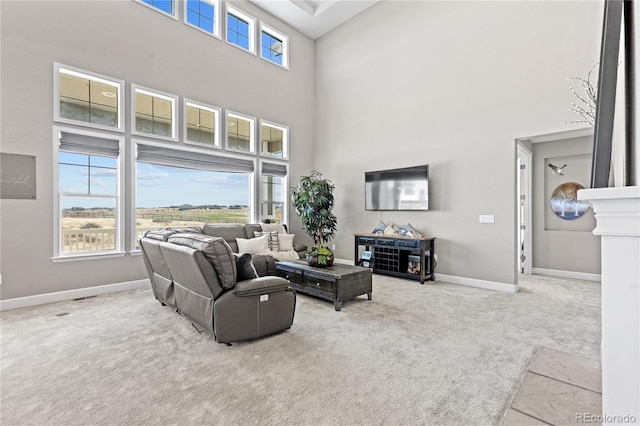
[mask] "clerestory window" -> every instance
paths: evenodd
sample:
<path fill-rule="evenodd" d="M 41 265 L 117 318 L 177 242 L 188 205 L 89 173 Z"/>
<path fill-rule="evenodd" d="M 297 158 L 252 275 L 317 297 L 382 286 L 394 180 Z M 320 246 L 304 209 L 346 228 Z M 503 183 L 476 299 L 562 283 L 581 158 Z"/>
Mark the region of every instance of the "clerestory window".
<path fill-rule="evenodd" d="M 286 159 L 288 156 L 288 127 L 261 120 L 260 133 L 260 138 L 261 142 L 260 147 L 260 155 Z"/>
<path fill-rule="evenodd" d="M 102 129 L 123 131 L 124 127 L 123 113 L 124 107 L 124 82 L 106 77 L 93 73 L 64 65 L 55 63 L 54 68 L 54 117 L 55 121 L 82 125 Z"/>
<path fill-rule="evenodd" d="M 220 116 L 221 112 L 220 108 L 208 105 L 205 105 L 191 101 L 185 100 L 184 106 L 185 116 L 185 143 L 194 144 L 199 144 L 220 149 Z"/>
<path fill-rule="evenodd" d="M 220 31 L 218 7 L 219 4 L 218 0 L 187 0 L 185 3 L 185 21 L 188 25 L 192 26 L 218 38 L 220 37 Z"/>
<path fill-rule="evenodd" d="M 227 26 L 226 31 L 226 38 L 227 42 L 242 49 L 255 54 L 255 28 L 256 20 L 249 15 L 227 4 L 226 21 Z"/>
<path fill-rule="evenodd" d="M 169 16 L 175 18 L 175 0 L 135 0 L 140 3 L 148 6 L 153 9 Z"/>
<path fill-rule="evenodd" d="M 132 85 L 133 93 L 132 97 L 133 123 L 132 133 L 136 134 L 152 136 L 172 140 L 177 140 L 176 111 L 177 97 L 172 95 L 155 91 Z"/>
<path fill-rule="evenodd" d="M 270 27 L 263 23 L 261 23 L 261 27 L 260 50 L 262 58 L 287 69 L 289 65 L 288 58 L 288 37 L 282 33 Z"/>
<path fill-rule="evenodd" d="M 255 118 L 241 114 L 227 111 L 226 118 L 226 150 L 237 151 L 247 153 L 255 153 Z"/>

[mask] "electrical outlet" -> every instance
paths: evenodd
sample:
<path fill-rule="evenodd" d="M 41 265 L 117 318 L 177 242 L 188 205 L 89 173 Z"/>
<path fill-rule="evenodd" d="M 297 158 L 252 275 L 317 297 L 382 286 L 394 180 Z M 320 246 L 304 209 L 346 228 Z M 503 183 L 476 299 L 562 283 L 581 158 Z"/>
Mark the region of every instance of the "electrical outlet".
<path fill-rule="evenodd" d="M 332 248 L 330 249 L 335 250 L 336 248 L 335 244 L 332 244 Z"/>
<path fill-rule="evenodd" d="M 479 218 L 479 223 L 494 223 L 495 221 L 495 216 L 493 215 L 480 215 Z"/>
<path fill-rule="evenodd" d="M 436 254 L 434 254 L 434 261 L 437 262 L 438 260 L 438 258 Z"/>
<path fill-rule="evenodd" d="M 0 272 L 0 285 L 2 285 L 2 275 Z"/>

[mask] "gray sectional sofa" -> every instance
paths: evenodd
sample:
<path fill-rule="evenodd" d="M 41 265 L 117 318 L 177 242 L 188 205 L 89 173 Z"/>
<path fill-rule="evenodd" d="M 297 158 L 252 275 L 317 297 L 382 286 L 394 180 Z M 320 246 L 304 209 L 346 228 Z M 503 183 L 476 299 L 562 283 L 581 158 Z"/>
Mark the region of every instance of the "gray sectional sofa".
<path fill-rule="evenodd" d="M 289 287 L 287 280 L 273 276 L 267 276 L 270 260 L 264 259 L 265 276 L 239 281 L 236 261 L 231 244 L 231 231 L 238 228 L 225 226 L 208 229 L 196 228 L 169 228 L 147 232 L 140 240 L 143 257 L 150 279 L 154 295 L 162 304 L 173 308 L 197 327 L 213 335 L 217 342 L 226 343 L 255 339 L 279 332 L 290 328 L 294 319 L 296 294 Z M 214 232 L 221 236 L 208 235 Z M 250 225 L 239 225 L 243 228 Z"/>
<path fill-rule="evenodd" d="M 234 253 L 238 253 L 238 246 L 236 240 L 238 238 L 250 239 L 255 237 L 254 232 L 258 232 L 262 231 L 261 225 L 257 224 L 213 224 L 202 227 L 202 232 L 207 235 L 219 237 L 223 238 L 229 245 Z M 256 255 L 251 258 L 259 276 L 272 275 L 276 275 L 275 266 L 276 259 L 270 256 L 264 255 Z M 302 260 L 306 257 L 307 245 L 298 244 L 294 243 L 294 249 Z"/>

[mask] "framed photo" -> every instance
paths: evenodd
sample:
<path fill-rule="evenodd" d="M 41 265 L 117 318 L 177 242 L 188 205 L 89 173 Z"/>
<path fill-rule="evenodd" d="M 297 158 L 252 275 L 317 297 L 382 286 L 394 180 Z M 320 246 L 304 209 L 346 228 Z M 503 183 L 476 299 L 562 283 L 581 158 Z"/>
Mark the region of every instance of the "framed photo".
<path fill-rule="evenodd" d="M 372 252 L 370 251 L 364 251 L 361 258 L 363 260 L 371 260 L 372 256 Z"/>

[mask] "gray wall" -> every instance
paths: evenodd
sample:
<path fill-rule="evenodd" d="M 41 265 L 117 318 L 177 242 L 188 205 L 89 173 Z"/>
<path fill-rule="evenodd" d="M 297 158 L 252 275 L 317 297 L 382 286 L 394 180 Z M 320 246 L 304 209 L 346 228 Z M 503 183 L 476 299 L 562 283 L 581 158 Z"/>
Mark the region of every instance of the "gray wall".
<path fill-rule="evenodd" d="M 316 41 L 316 110 L 315 167 L 336 184 L 336 214 L 338 218 L 337 258 L 352 258 L 353 233 L 370 232 L 379 218 L 388 223 L 411 224 L 425 235 L 436 237 L 437 273 L 508 283 L 516 281 L 515 182 L 516 138 L 573 129 L 581 126 L 563 123 L 577 119 L 567 110 L 572 99 L 566 77 L 585 75 L 598 59 L 602 12 L 601 2 L 414 2 L 382 1 Z M 364 210 L 364 171 L 415 165 L 430 163 L 430 212 L 368 212 Z M 479 214 L 495 214 L 495 224 L 478 224 Z"/>
<path fill-rule="evenodd" d="M 537 268 L 595 274 L 600 274 L 600 237 L 591 234 L 596 225 L 593 209 L 589 209 L 582 217 L 570 221 L 562 219 L 555 215 L 550 207 L 549 198 L 554 189 L 562 183 L 575 182 L 589 188 L 590 178 L 591 156 L 593 144 L 593 137 L 577 138 L 533 144 L 533 190 L 532 207 L 533 233 L 532 237 L 533 253 L 533 268 Z M 558 167 L 567 164 L 563 176 L 554 175 L 546 163 L 550 162 Z"/>
<path fill-rule="evenodd" d="M 122 282 L 147 278 L 141 256 L 128 256 L 120 258 L 53 263 L 53 201 L 52 180 L 54 163 L 52 146 L 53 106 L 53 61 L 58 62 L 218 106 L 290 126 L 290 174 L 293 181 L 312 168 L 311 145 L 313 137 L 314 69 L 314 42 L 248 2 L 234 2 L 247 12 L 289 35 L 290 45 L 290 72 L 278 67 L 132 1 L 71 2 L 51 1 L 1 1 L 1 150 L 5 152 L 36 155 L 37 159 L 37 200 L 3 200 L 1 206 L 2 299 Z M 292 215 L 291 230 L 302 235 L 297 218 Z"/>

